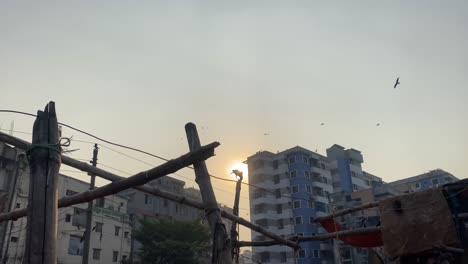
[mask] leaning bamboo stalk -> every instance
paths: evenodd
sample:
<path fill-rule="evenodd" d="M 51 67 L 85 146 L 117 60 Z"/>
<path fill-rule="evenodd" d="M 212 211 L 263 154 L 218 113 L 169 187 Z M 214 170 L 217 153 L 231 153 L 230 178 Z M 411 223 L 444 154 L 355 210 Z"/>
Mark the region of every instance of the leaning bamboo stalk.
<path fill-rule="evenodd" d="M 165 198 L 169 200 L 183 204 L 202 210 L 204 210 L 203 203 L 188 198 L 164 191 L 150 185 L 133 186 L 132 188 L 155 196 Z M 107 180 L 115 182 L 116 181 L 120 181 L 126 178 L 88 164 L 66 156 L 62 156 L 62 163 L 71 167 L 90 173 Z M 30 148 L 31 144 L 25 141 L 1 132 L 0 133 L 0 142 L 4 142 L 14 146 L 20 149 L 26 150 Z M 6 213 L 0 215 L 0 222 L 10 220 L 14 220 L 26 216 L 26 209 L 22 209 Z M 255 228 L 255 231 L 272 239 L 277 239 L 279 237 L 256 225 L 245 220 L 238 223 L 248 228 Z M 238 221 L 239 218 L 236 218 L 231 214 L 225 211 L 221 210 L 222 217 L 234 221 Z M 287 244 L 284 238 L 280 237 L 281 244 Z M 289 244 L 290 247 L 296 248 L 297 244 Z M 59 207 L 61 207 L 59 201 Z"/>
<path fill-rule="evenodd" d="M 350 208 L 335 212 L 332 214 L 326 216 L 320 217 L 315 218 L 314 221 L 315 222 L 317 223 L 322 221 L 334 218 L 340 216 L 348 214 L 354 212 L 359 211 L 370 208 L 376 207 L 380 204 L 379 203 L 378 201 L 374 202 L 373 202 L 358 206 L 351 208 Z"/>
<path fill-rule="evenodd" d="M 320 234 L 315 236 L 305 237 L 294 237 L 287 240 L 292 241 L 293 240 L 297 242 L 315 241 L 319 241 L 333 239 L 338 239 L 343 236 L 348 235 L 363 234 L 376 233 L 380 232 L 380 227 L 372 227 L 368 228 L 361 228 L 353 229 L 324 234 Z M 261 247 L 272 246 L 282 244 L 277 241 L 263 241 L 255 242 L 245 241 L 241 241 L 237 243 L 239 247 Z"/>
<path fill-rule="evenodd" d="M 185 167 L 201 160 L 204 160 L 214 155 L 214 150 L 219 144 L 217 141 L 208 145 L 202 147 L 198 150 L 185 154 L 178 158 L 169 161 L 161 165 L 149 170 L 141 172 L 133 176 L 119 180 L 95 189 L 86 191 L 75 195 L 63 197 L 58 201 L 58 208 L 65 207 L 86 202 L 110 195 L 117 193 L 126 189 L 142 185 L 148 182 L 175 172 Z M 27 210 L 24 209 L 3 214 L 0 214 L 0 222 L 5 220 L 16 219 L 26 215 Z"/>

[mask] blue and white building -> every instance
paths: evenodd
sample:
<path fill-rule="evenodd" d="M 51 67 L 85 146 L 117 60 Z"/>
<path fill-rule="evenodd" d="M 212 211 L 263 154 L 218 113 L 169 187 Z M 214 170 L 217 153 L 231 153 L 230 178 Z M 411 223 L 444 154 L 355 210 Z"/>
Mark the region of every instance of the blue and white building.
<path fill-rule="evenodd" d="M 319 224 L 312 223 L 315 217 L 327 215 L 333 206 L 329 198 L 331 193 L 338 192 L 350 192 L 371 187 L 374 181 L 382 181 L 377 177 L 362 171 L 361 164 L 363 160 L 359 151 L 352 149 L 346 149 L 338 145 L 334 145 L 327 150 L 327 157 L 298 146 L 281 152 L 275 153 L 264 151 L 259 152 L 247 159 L 250 183 L 264 189 L 252 187 L 249 188 L 250 199 L 251 221 L 279 235 L 286 237 L 295 235 L 302 236 L 310 236 L 326 232 Z M 334 247 L 332 241 L 301 242 L 302 250 L 295 255 L 290 248 L 282 246 L 259 248 L 253 248 L 253 255 L 264 263 L 295 263 L 295 257 L 298 264 L 305 263 L 319 264 L 335 263 Z M 252 232 L 252 241 L 263 241 L 265 237 L 254 232 Z"/>

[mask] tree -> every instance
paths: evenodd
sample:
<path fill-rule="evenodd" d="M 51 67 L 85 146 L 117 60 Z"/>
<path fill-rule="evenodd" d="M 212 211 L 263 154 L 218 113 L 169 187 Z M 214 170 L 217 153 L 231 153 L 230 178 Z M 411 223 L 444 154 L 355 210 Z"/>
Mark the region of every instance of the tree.
<path fill-rule="evenodd" d="M 158 221 L 142 220 L 140 229 L 135 232 L 135 236 L 136 240 L 143 244 L 139 254 L 143 264 L 176 264 L 180 263 L 195 264 L 200 262 L 196 259 L 202 254 L 210 251 L 210 236 L 208 228 L 197 222 L 183 222 L 156 220 Z"/>

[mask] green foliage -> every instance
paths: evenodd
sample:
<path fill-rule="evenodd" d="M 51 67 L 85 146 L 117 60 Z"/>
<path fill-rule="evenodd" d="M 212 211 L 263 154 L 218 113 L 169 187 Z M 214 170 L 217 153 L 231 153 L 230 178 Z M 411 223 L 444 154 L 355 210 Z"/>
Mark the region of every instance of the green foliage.
<path fill-rule="evenodd" d="M 140 256 L 143 264 L 177 264 L 181 263 L 194 264 L 200 263 L 197 260 L 200 254 L 208 252 L 210 248 L 210 236 L 208 228 L 197 222 L 155 221 L 144 220 L 140 222 L 142 227 L 135 232 L 135 237 L 142 245 L 140 252 Z"/>

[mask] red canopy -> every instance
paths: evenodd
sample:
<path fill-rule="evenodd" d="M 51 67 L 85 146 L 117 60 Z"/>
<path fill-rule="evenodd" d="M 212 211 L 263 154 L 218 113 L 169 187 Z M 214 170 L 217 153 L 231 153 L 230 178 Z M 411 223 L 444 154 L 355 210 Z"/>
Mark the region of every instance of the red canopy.
<path fill-rule="evenodd" d="M 382 236 L 380 231 L 376 231 L 375 233 L 357 234 L 339 235 L 338 239 L 349 245 L 356 247 L 367 248 L 383 246 Z M 343 231 L 343 227 L 332 219 L 328 219 L 320 222 L 327 232 L 332 233 L 332 232 Z"/>

